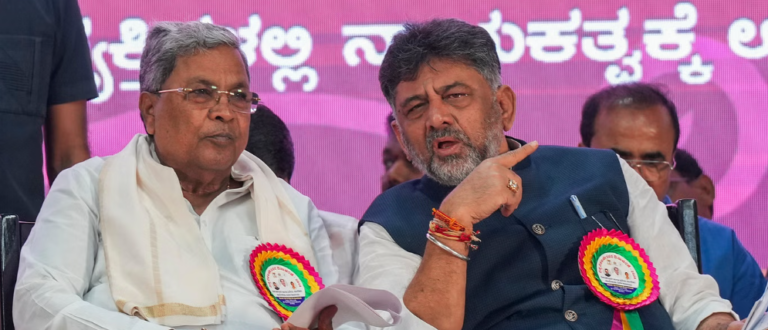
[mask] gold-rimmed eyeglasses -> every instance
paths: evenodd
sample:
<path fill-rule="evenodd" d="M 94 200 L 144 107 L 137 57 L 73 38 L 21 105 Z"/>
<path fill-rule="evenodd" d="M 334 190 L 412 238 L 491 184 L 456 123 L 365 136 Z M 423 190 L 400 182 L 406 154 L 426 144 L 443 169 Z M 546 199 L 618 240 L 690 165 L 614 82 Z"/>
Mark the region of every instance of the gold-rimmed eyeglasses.
<path fill-rule="evenodd" d="M 631 167 L 637 171 L 645 180 L 650 181 L 656 181 L 669 173 L 675 166 L 674 162 L 671 163 L 666 161 L 648 160 L 624 159 L 629 165 Z"/>
<path fill-rule="evenodd" d="M 235 89 L 228 91 L 219 90 L 215 85 L 210 87 L 190 88 L 180 88 L 161 90 L 153 93 L 159 94 L 175 92 L 184 94 L 185 100 L 197 105 L 201 108 L 210 108 L 219 103 L 222 95 L 228 95 L 228 102 L 233 107 L 233 111 L 245 114 L 250 114 L 255 112 L 255 105 L 258 105 L 260 99 L 257 93 L 244 89 Z"/>

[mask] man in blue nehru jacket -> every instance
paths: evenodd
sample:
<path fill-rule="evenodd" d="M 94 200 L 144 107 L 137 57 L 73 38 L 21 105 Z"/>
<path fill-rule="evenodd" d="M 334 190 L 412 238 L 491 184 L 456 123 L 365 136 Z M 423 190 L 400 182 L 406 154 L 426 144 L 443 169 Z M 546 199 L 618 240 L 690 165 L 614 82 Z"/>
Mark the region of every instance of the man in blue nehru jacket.
<path fill-rule="evenodd" d="M 665 203 L 673 203 L 667 195 L 670 185 L 670 176 L 676 156 L 680 130 L 676 107 L 658 86 L 642 83 L 608 87 L 590 96 L 583 106 L 580 130 L 582 138 L 581 146 L 613 150 L 637 171 L 654 191 L 658 199 Z M 766 280 L 758 264 L 737 238 L 734 229 L 699 216 L 699 225 L 702 269 L 704 274 L 712 276 L 718 284 L 720 295 L 731 302 L 734 310 L 739 316 L 746 317 L 752 309 L 754 302 L 760 298 L 766 286 Z"/>
<path fill-rule="evenodd" d="M 580 272 L 579 249 L 585 235 L 602 228 L 627 233 L 646 253 L 656 272 L 660 289 L 659 299 L 636 296 L 647 304 L 625 314 L 648 329 L 742 329 L 727 302 L 718 296 L 716 283 L 710 277 L 699 275 L 692 259 L 655 194 L 635 171 L 609 150 L 540 146 L 504 136 L 516 118 L 515 95 L 510 87 L 501 84 L 500 65 L 493 40 L 484 29 L 453 19 L 441 19 L 419 24 L 410 24 L 392 41 L 378 74 L 382 90 L 395 115 L 394 132 L 410 160 L 427 175 L 389 189 L 377 198 L 361 218 L 358 285 L 386 289 L 401 297 L 406 308 L 397 329 L 613 329 L 618 311 L 597 297 L 595 285 L 587 285 Z M 610 254 L 597 251 L 595 267 L 583 267 L 591 284 L 607 285 L 602 292 L 615 298 L 618 293 L 649 289 L 631 281 L 640 269 L 616 263 L 619 259 L 602 259 Z M 480 240 L 477 251 L 470 248 L 469 236 L 478 230 Z M 603 275 L 607 267 L 611 276 Z"/>

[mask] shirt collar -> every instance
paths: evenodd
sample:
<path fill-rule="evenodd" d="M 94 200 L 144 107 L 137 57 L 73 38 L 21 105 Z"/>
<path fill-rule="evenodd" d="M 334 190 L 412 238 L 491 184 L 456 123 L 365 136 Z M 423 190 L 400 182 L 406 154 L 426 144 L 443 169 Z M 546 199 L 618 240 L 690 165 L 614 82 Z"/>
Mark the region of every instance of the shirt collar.
<path fill-rule="evenodd" d="M 508 146 L 510 150 L 515 150 L 521 147 L 522 147 L 522 145 L 526 144 L 524 141 L 513 138 L 514 137 L 505 136 Z"/>

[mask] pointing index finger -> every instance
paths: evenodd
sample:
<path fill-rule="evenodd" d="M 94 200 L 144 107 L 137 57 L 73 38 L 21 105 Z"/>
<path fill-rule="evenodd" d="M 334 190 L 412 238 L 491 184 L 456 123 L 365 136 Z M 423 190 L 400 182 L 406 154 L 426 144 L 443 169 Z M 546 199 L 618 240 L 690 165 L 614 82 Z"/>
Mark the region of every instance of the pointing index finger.
<path fill-rule="evenodd" d="M 505 153 L 497 157 L 498 161 L 504 166 L 508 168 L 512 167 L 533 153 L 537 149 L 539 144 L 536 140 L 532 142 L 524 145 L 519 148 Z"/>

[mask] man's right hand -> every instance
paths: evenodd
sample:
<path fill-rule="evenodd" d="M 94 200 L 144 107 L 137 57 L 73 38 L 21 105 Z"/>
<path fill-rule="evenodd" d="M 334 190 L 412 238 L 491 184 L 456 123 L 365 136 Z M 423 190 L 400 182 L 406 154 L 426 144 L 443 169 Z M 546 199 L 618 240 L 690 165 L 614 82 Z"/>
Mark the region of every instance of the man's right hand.
<path fill-rule="evenodd" d="M 485 160 L 470 173 L 443 201 L 440 207 L 440 211 L 455 219 L 470 230 L 472 229 L 474 224 L 483 220 L 499 209 L 505 217 L 511 215 L 518 206 L 522 198 L 523 189 L 522 180 L 511 168 L 534 152 L 538 148 L 538 143 L 534 141 L 519 148 Z M 517 183 L 518 188 L 515 192 L 507 186 L 512 179 Z"/>

